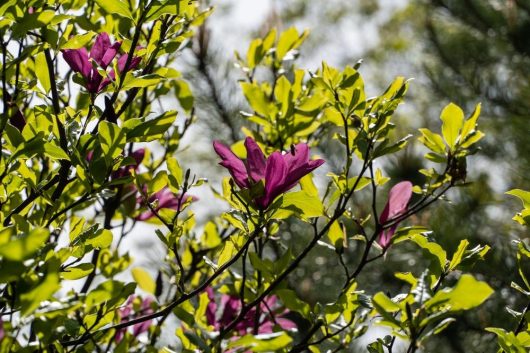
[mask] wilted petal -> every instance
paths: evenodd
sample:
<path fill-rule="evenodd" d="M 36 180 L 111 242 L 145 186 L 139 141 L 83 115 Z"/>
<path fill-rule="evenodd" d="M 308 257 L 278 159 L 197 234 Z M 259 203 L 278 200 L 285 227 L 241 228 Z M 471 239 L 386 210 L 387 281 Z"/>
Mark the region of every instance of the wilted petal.
<path fill-rule="evenodd" d="M 222 160 L 219 164 L 228 169 L 234 180 L 239 187 L 243 188 L 247 188 L 250 186 L 247 171 L 245 165 L 242 160 L 237 157 L 230 149 L 230 148 L 221 143 L 215 140 L 213 144 L 215 152 L 221 157 Z"/>
<path fill-rule="evenodd" d="M 98 65 L 102 66 L 102 60 L 106 52 L 111 46 L 110 42 L 110 38 L 106 32 L 101 32 L 96 38 L 95 42 L 92 47 L 90 51 L 90 58 L 94 59 Z"/>
<path fill-rule="evenodd" d="M 265 177 L 266 159 L 261 149 L 255 141 L 250 137 L 245 138 L 245 145 L 247 152 L 247 166 L 248 174 L 253 181 L 257 182 Z"/>

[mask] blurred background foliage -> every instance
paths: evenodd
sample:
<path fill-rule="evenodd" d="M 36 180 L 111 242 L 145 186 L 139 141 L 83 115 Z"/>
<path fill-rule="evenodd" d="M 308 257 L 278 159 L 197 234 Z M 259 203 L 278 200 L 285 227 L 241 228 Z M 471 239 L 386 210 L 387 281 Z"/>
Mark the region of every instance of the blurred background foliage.
<path fill-rule="evenodd" d="M 446 201 L 423 213 L 416 223 L 433 228 L 435 239 L 449 252 L 454 251 L 462 238 L 468 238 L 473 243 L 490 244 L 495 250 L 488 255 L 488 264 L 477 264 L 475 271 L 496 290 L 496 300 L 490 300 L 479 309 L 465 315 L 440 335 L 427 342 L 426 352 L 497 352 L 493 334 L 484 336 L 483 327 L 496 326 L 512 330 L 517 321 L 506 311 L 506 306 L 518 308 L 524 305 L 514 291 L 506 290 L 517 276 L 512 239 L 528 237 L 516 223 L 506 221 L 518 206 L 503 193 L 513 188 L 530 189 L 530 57 L 530 1 L 522 0 L 370 0 L 350 1 L 328 0 L 292 0 L 270 2 L 255 29 L 248 38 L 239 37 L 236 27 L 232 34 L 244 49 L 252 37 L 263 36 L 272 26 L 283 30 L 293 26 L 310 29 L 310 36 L 302 48 L 301 62 L 311 69 L 317 69 L 322 58 L 336 65 L 353 64 L 362 58 L 361 73 L 372 86 L 367 88 L 372 94 L 383 93 L 385 83 L 397 76 L 413 77 L 406 104 L 398 110 L 399 120 L 410 125 L 396 128 L 396 136 L 411 127 L 436 126 L 440 107 L 451 101 L 471 112 L 478 101 L 482 103 L 481 125 L 486 137 L 481 144 L 482 151 L 473 158 L 473 169 L 468 170 L 469 185 L 465 192 L 452 191 Z M 192 84 L 194 94 L 204 108 L 198 113 L 202 127 L 213 137 L 232 143 L 241 138 L 244 121 L 239 112 L 246 108 L 235 78 L 243 78 L 243 73 L 234 64 L 236 60 L 224 41 L 210 39 L 216 35 L 216 26 L 208 20 L 197 32 L 192 46 L 186 55 L 185 75 Z M 309 302 L 326 301 L 343 282 L 340 264 L 325 262 L 338 257 L 324 256 L 330 249 L 321 246 L 305 260 L 302 267 L 290 279 L 303 299 Z M 395 271 L 412 271 L 426 267 L 406 255 L 410 250 L 396 246 L 391 249 L 383 264 L 377 261 L 365 272 L 387 284 L 386 290 L 392 295 L 398 292 L 402 284 L 394 276 Z M 421 156 L 425 151 L 407 149 L 381 166 L 394 181 L 409 179 L 415 183 L 422 183 L 422 175 L 416 171 L 427 166 Z M 301 227 L 294 221 L 282 230 L 297 252 L 305 242 Z M 229 21 L 233 8 L 238 2 L 206 1 L 216 7 L 217 21 Z M 323 139 L 319 153 L 332 162 L 336 147 L 330 138 L 327 145 Z M 360 248 L 346 248 L 347 265 L 353 266 L 358 259 Z M 356 206 L 362 215 L 364 209 L 369 213 L 369 204 L 359 199 Z M 345 224 L 347 234 L 353 235 L 357 229 Z M 370 291 L 369 282 L 359 279 L 366 287 Z"/>

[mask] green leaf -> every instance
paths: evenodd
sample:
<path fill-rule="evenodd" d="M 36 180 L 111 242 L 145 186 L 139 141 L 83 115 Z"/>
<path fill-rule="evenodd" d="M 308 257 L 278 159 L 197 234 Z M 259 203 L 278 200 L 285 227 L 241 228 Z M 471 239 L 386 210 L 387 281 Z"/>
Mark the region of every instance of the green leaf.
<path fill-rule="evenodd" d="M 113 160 L 121 154 L 126 142 L 126 135 L 122 129 L 117 125 L 113 123 L 105 121 L 101 121 L 98 128 L 98 138 L 100 142 L 102 150 L 106 158 L 108 165 L 112 165 Z"/>
<path fill-rule="evenodd" d="M 296 28 L 292 27 L 287 30 L 281 33 L 278 42 L 276 50 L 276 55 L 277 59 L 282 60 L 284 59 L 287 53 L 291 50 L 296 48 L 300 46 L 307 36 L 309 32 L 305 31 L 301 34 L 299 34 Z"/>
<path fill-rule="evenodd" d="M 137 268 L 132 269 L 132 275 L 134 279 L 140 288 L 147 292 L 151 294 L 154 294 L 156 289 L 156 284 L 148 272 L 141 268 L 137 267 Z"/>
<path fill-rule="evenodd" d="M 51 89 L 51 83 L 46 60 L 44 52 L 41 52 L 35 56 L 35 73 L 37 77 L 45 92 L 49 93 Z"/>
<path fill-rule="evenodd" d="M 115 14 L 119 16 L 128 18 L 133 19 L 132 14 L 126 2 L 122 0 L 114 0 L 110 1 L 106 0 L 95 0 L 96 3 L 109 14 Z"/>
<path fill-rule="evenodd" d="M 190 113 L 194 105 L 194 97 L 188 83 L 183 80 L 174 80 L 175 93 L 181 106 L 186 112 Z"/>
<path fill-rule="evenodd" d="M 49 142 L 48 142 L 44 144 L 44 154 L 51 158 L 56 159 L 63 159 L 67 160 L 71 159 L 69 157 L 64 150 L 63 150 L 58 146 L 53 143 Z"/>
<path fill-rule="evenodd" d="M 469 240 L 465 239 L 460 242 L 460 243 L 451 260 L 448 270 L 451 271 L 455 269 L 461 262 L 465 251 L 469 244 Z"/>
<path fill-rule="evenodd" d="M 463 126 L 464 118 L 464 113 L 461 108 L 451 102 L 450 104 L 445 107 L 442 112 L 440 118 L 442 121 L 442 133 L 445 140 L 448 145 L 452 150 L 455 145 L 458 139 L 460 130 Z"/>
<path fill-rule="evenodd" d="M 20 295 L 21 309 L 21 313 L 23 317 L 30 314 L 39 307 L 40 303 L 44 301 L 49 299 L 60 288 L 59 279 L 59 275 L 54 272 L 48 274 L 41 283 L 33 287 L 33 289 L 28 292 L 24 293 Z"/>
<path fill-rule="evenodd" d="M 87 276 L 88 275 L 93 271 L 94 267 L 94 265 L 90 263 L 85 263 L 75 266 L 69 267 L 62 272 L 61 271 L 61 275 L 64 279 L 71 280 L 75 280 L 80 279 Z"/>
<path fill-rule="evenodd" d="M 183 171 L 177 159 L 173 157 L 168 157 L 166 161 L 169 173 L 170 183 L 172 180 L 170 179 L 174 178 L 176 182 L 177 185 L 173 185 L 177 188 L 179 188 L 182 186 L 183 182 Z"/>
<path fill-rule="evenodd" d="M 45 141 L 42 138 L 40 134 L 33 137 L 30 141 L 26 141 L 19 145 L 11 156 L 9 160 L 15 160 L 21 158 L 30 158 L 37 154 L 40 154 L 44 152 L 44 145 Z"/>
<path fill-rule="evenodd" d="M 237 252 L 240 245 L 238 241 L 244 238 L 239 235 L 234 235 L 229 238 L 229 239 L 225 241 L 225 244 L 221 252 L 218 257 L 217 266 L 221 266 L 233 258 L 233 257 Z"/>
<path fill-rule="evenodd" d="M 124 81 L 122 88 L 126 90 L 134 88 L 143 88 L 153 86 L 162 82 L 166 79 L 160 75 L 154 74 L 150 74 L 134 78 L 132 75 L 127 75 L 127 77 Z"/>
<path fill-rule="evenodd" d="M 338 221 L 334 221 L 330 227 L 328 233 L 328 238 L 330 239 L 332 246 L 333 244 L 335 248 L 341 247 L 344 240 L 344 233 Z"/>
<path fill-rule="evenodd" d="M 378 292 L 373 296 L 372 301 L 372 305 L 376 310 L 383 318 L 380 324 L 391 327 L 397 329 L 401 328 L 401 323 L 394 317 L 393 313 L 401 311 L 401 307 L 395 303 L 382 292 Z"/>
<path fill-rule="evenodd" d="M 97 34 L 93 32 L 88 32 L 80 35 L 76 35 L 72 37 L 61 46 L 61 49 L 78 49 L 84 47 L 86 47 L 90 42 L 91 44 L 92 38 Z"/>
<path fill-rule="evenodd" d="M 498 343 L 500 347 L 504 352 L 509 353 L 527 353 L 530 346 L 530 334 L 527 332 L 520 332 L 517 336 L 512 332 L 508 332 L 500 328 L 496 328 L 490 327 L 485 329 L 485 330 L 496 334 L 498 339 Z"/>
<path fill-rule="evenodd" d="M 301 314 L 306 318 L 309 318 L 311 314 L 311 310 L 310 305 L 298 298 L 296 294 L 293 290 L 287 289 L 279 289 L 274 292 L 281 300 L 285 307 L 291 310 Z"/>
<path fill-rule="evenodd" d="M 286 218 L 293 213 L 298 214 L 303 219 L 322 216 L 324 211 L 322 203 L 318 196 L 313 196 L 302 190 L 302 191 L 287 193 L 282 196 L 280 209 L 275 212 L 271 217 L 272 218 L 282 219 Z"/>
<path fill-rule="evenodd" d="M 382 292 L 377 292 L 372 299 L 373 304 L 374 303 L 381 308 L 382 308 L 387 312 L 393 313 L 401 310 L 401 307 L 395 303 L 388 297 Z"/>
<path fill-rule="evenodd" d="M 392 244 L 396 244 L 406 240 L 412 241 L 429 253 L 433 256 L 436 261 L 437 266 L 439 271 L 444 271 L 447 259 L 447 255 L 444 249 L 438 244 L 434 242 L 429 241 L 424 234 L 428 234 L 428 229 L 421 227 L 404 227 L 399 229 L 398 230 L 392 240 Z"/>
<path fill-rule="evenodd" d="M 524 209 L 525 208 L 530 208 L 530 192 L 528 191 L 523 190 L 519 189 L 512 189 L 514 190 L 507 191 L 506 194 L 514 196 L 518 198 L 522 201 Z"/>
<path fill-rule="evenodd" d="M 255 84 L 247 82 L 242 82 L 241 85 L 244 94 L 249 104 L 254 111 L 262 116 L 267 117 L 270 115 L 269 108 L 270 105 L 268 99 L 265 94 L 260 88 L 260 87 Z"/>
<path fill-rule="evenodd" d="M 6 259 L 16 261 L 21 261 L 27 259 L 37 252 L 37 250 L 43 246 L 49 237 L 49 232 L 47 229 L 37 228 L 29 232 L 29 233 L 18 236 L 4 244 L 0 245 L 0 256 L 2 256 Z"/>
<path fill-rule="evenodd" d="M 309 195 L 314 196 L 318 196 L 318 190 L 315 185 L 313 181 L 312 174 L 307 174 L 307 175 L 300 179 L 300 183 L 301 189 L 307 193 Z"/>
<path fill-rule="evenodd" d="M 436 306 L 448 307 L 450 311 L 468 310 L 480 305 L 491 296 L 494 291 L 487 283 L 481 281 L 477 281 L 472 275 L 464 274 L 453 288 L 441 290 L 425 303 L 426 308 L 431 308 Z"/>
<path fill-rule="evenodd" d="M 112 232 L 110 230 L 106 229 L 99 229 L 94 233 L 88 236 L 88 237 L 85 241 L 85 245 L 91 245 L 92 247 L 101 249 L 104 248 L 108 248 L 112 244 L 113 236 Z"/>
<path fill-rule="evenodd" d="M 292 342 L 292 338 L 285 332 L 280 332 L 264 335 L 254 336 L 249 334 L 228 343 L 227 348 L 242 347 L 249 349 L 253 352 L 277 352 L 288 345 Z"/>
<path fill-rule="evenodd" d="M 168 131 L 174 123 L 177 116 L 177 111 L 168 111 L 152 119 L 146 121 L 138 120 L 131 122 L 132 119 L 127 121 L 124 125 L 124 129 L 127 129 L 126 135 L 127 137 L 127 141 L 134 142 L 149 142 L 161 139 Z"/>
<path fill-rule="evenodd" d="M 441 155 L 445 154 L 445 145 L 442 136 L 431 131 L 425 128 L 418 129 L 422 133 L 422 137 L 420 137 L 420 141 L 428 148 L 434 152 Z"/>
<path fill-rule="evenodd" d="M 472 114 L 464 123 L 461 134 L 464 140 L 468 135 L 469 135 L 474 132 L 477 124 L 477 121 L 481 111 L 481 103 L 477 104 L 473 113 Z"/>

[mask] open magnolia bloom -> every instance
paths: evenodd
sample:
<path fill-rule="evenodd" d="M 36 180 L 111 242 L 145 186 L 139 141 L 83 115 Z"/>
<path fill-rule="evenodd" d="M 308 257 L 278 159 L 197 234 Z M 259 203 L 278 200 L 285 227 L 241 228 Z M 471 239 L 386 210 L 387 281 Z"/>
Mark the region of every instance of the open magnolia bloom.
<path fill-rule="evenodd" d="M 91 93 L 100 93 L 111 81 L 108 77 L 104 78 L 92 64 L 92 60 L 102 69 L 106 70 L 116 56 L 121 45 L 121 42 L 116 42 L 111 45 L 109 37 L 107 33 L 103 32 L 97 36 L 96 40 L 89 53 L 87 52 L 86 48 L 72 49 L 63 50 L 63 56 L 65 60 L 74 72 L 80 73 L 85 82 L 85 88 Z M 122 54 L 118 60 L 117 65 L 120 72 L 124 71 L 128 56 L 127 54 Z M 133 57 L 128 68 L 133 70 L 141 61 L 141 57 Z M 107 74 L 111 79 L 115 79 L 115 73 L 113 69 Z"/>
<path fill-rule="evenodd" d="M 258 323 L 257 330 L 257 334 L 266 334 L 274 332 L 275 326 L 282 330 L 292 330 L 297 328 L 296 324 L 284 316 L 290 312 L 286 309 L 279 309 L 276 295 L 266 296 L 260 305 L 259 318 L 257 309 L 253 307 L 235 327 L 238 336 L 244 336 L 245 334 L 253 332 L 256 322 Z M 236 296 L 225 294 L 221 294 L 221 299 L 219 304 L 216 303 L 213 288 L 209 287 L 206 290 L 210 301 L 207 306 L 206 313 L 207 323 L 212 326 L 218 331 L 230 324 L 239 314 L 242 308 L 240 299 Z"/>
<path fill-rule="evenodd" d="M 118 314 L 120 318 L 122 323 L 127 322 L 139 316 L 145 315 L 152 314 L 154 311 L 151 304 L 155 301 L 153 299 L 148 297 L 143 299 L 135 295 L 131 295 L 128 299 L 124 306 L 118 310 Z M 151 320 L 136 324 L 132 326 L 131 334 L 135 337 L 141 334 L 148 331 L 151 324 Z M 115 340 L 119 342 L 122 340 L 128 328 L 123 328 L 116 332 Z M 138 312 L 135 312 L 135 301 L 137 308 Z"/>
<path fill-rule="evenodd" d="M 382 213 L 379 220 L 380 224 L 383 225 L 389 220 L 401 215 L 407 211 L 407 207 L 412 195 L 412 183 L 408 181 L 403 181 L 393 186 L 389 193 L 388 200 Z M 389 228 L 384 230 L 378 235 L 377 242 L 384 249 L 390 245 L 391 239 L 397 228 L 398 222 Z"/>
<path fill-rule="evenodd" d="M 282 154 L 280 151 L 273 152 L 267 159 L 258 145 L 250 136 L 245 139 L 245 147 L 247 151 L 247 159 L 243 161 L 232 152 L 229 147 L 216 140 L 213 145 L 216 152 L 222 160 L 219 164 L 228 169 L 236 184 L 243 189 L 248 189 L 261 182 L 264 183 L 262 195 L 256 197 L 254 200 L 257 206 L 261 209 L 266 209 L 274 200 L 278 196 L 288 191 L 296 185 L 302 177 L 310 173 L 325 162 L 323 159 L 309 160 L 309 146 L 303 142 L 293 146 L 290 152 Z"/>
<path fill-rule="evenodd" d="M 174 194 L 168 187 L 164 187 L 159 191 L 150 196 L 147 200 L 148 204 L 157 201 L 156 207 L 152 210 L 149 209 L 144 212 L 140 213 L 135 219 L 139 221 L 146 221 L 156 216 L 154 212 L 158 212 L 162 209 L 172 209 L 177 211 L 181 209 L 184 204 L 191 198 L 191 201 L 195 201 L 199 199 L 194 196 L 190 196 L 186 194 L 182 196 L 179 194 Z M 143 197 L 140 195 L 137 199 L 137 203 L 141 205 L 145 203 Z"/>

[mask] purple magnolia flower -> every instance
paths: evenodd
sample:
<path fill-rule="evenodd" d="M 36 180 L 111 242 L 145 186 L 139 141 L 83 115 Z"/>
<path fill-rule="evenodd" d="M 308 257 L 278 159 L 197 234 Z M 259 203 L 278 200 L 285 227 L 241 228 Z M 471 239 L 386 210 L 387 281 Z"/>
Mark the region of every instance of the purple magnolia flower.
<path fill-rule="evenodd" d="M 245 145 L 247 152 L 247 159 L 244 161 L 240 159 L 231 151 L 229 147 L 216 140 L 213 145 L 216 152 L 222 160 L 219 164 L 228 169 L 236 184 L 243 189 L 248 189 L 262 181 L 264 182 L 264 189 L 263 194 L 254 200 L 259 208 L 266 209 L 273 201 L 279 195 L 286 192 L 295 186 L 301 178 L 314 170 L 325 162 L 323 159 L 309 160 L 309 149 L 308 145 L 304 143 L 300 143 L 294 146 L 290 153 L 283 154 L 279 151 L 273 152 L 267 159 L 259 146 L 250 136 L 245 139 Z"/>
<path fill-rule="evenodd" d="M 215 301 L 214 291 L 210 286 L 206 290 L 210 301 L 207 307 L 206 314 L 207 323 L 212 326 L 218 331 L 232 322 L 238 315 L 241 309 L 241 300 L 237 297 L 232 295 L 222 294 L 219 306 Z M 296 324 L 290 320 L 284 317 L 289 311 L 278 308 L 276 296 L 272 295 L 265 298 L 260 305 L 260 316 L 258 319 L 258 334 L 267 334 L 272 333 L 275 325 L 284 330 L 292 330 L 296 328 Z M 256 308 L 252 308 L 245 316 L 235 327 L 238 336 L 242 336 L 253 331 L 255 323 L 257 312 Z"/>
<path fill-rule="evenodd" d="M 111 179 L 116 179 L 124 177 L 131 175 L 130 170 L 132 169 L 136 171 L 138 170 L 140 165 L 144 158 L 145 154 L 145 149 L 143 148 L 137 149 L 139 150 L 134 151 L 129 155 L 128 156 L 133 158 L 135 163 L 131 163 L 118 169 L 111 174 Z"/>
<path fill-rule="evenodd" d="M 0 342 L 2 341 L 5 336 L 5 333 L 3 327 L 3 322 L 0 318 Z"/>
<path fill-rule="evenodd" d="M 412 195 L 412 183 L 408 181 L 403 181 L 393 186 L 389 193 L 388 200 L 382 213 L 379 220 L 381 225 L 385 224 L 389 220 L 399 216 L 406 212 L 408 204 Z M 378 236 L 377 242 L 381 247 L 385 249 L 390 245 L 391 239 L 397 228 L 398 224 L 396 223 L 391 227 L 382 231 Z"/>
<path fill-rule="evenodd" d="M 176 210 L 180 210 L 183 204 L 191 197 L 192 201 L 198 200 L 198 198 L 194 196 L 189 196 L 185 194 L 181 199 L 181 195 L 175 195 L 168 187 L 164 187 L 159 191 L 154 194 L 147 199 L 147 203 L 151 203 L 158 199 L 158 205 L 154 208 L 155 212 L 165 208 Z M 149 220 L 151 218 L 155 217 L 155 214 L 150 210 L 148 210 L 135 217 L 136 220 L 143 221 Z M 144 203 L 144 199 L 141 196 L 137 198 L 137 203 L 141 205 Z"/>
<path fill-rule="evenodd" d="M 122 323 L 130 320 L 134 318 L 134 302 L 137 298 L 141 300 L 140 305 L 138 312 L 137 311 L 138 316 L 151 314 L 154 312 L 152 307 L 153 299 L 149 298 L 141 299 L 135 295 L 131 295 L 124 306 L 117 311 L 119 315 Z M 132 333 L 135 338 L 142 333 L 147 332 L 150 326 L 152 319 L 144 322 L 136 324 L 132 326 Z M 123 328 L 116 332 L 115 341 L 120 342 L 128 328 Z"/>
<path fill-rule="evenodd" d="M 13 100 L 12 96 L 7 92 L 7 91 L 3 93 L 6 95 L 7 101 L 7 106 L 12 109 L 14 110 L 14 112 L 9 118 L 9 123 L 15 127 L 16 127 L 21 133 L 26 124 L 26 120 L 23 113 L 22 112 Z"/>
<path fill-rule="evenodd" d="M 141 148 L 134 151 L 127 156 L 133 158 L 135 161 L 119 168 L 111 173 L 111 178 L 112 180 L 129 176 L 131 175 L 130 170 L 132 169 L 136 171 L 139 169 L 140 165 L 144 158 L 145 154 L 145 148 Z M 94 151 L 90 150 L 87 154 L 86 159 L 89 162 L 91 162 L 94 156 Z"/>
<path fill-rule="evenodd" d="M 103 32 L 97 36 L 96 40 L 89 53 L 87 52 L 86 48 L 74 49 L 69 49 L 63 50 L 63 56 L 65 60 L 74 72 L 80 73 L 84 79 L 86 89 L 91 93 L 99 93 L 112 81 L 108 78 L 104 78 L 92 64 L 91 59 L 101 68 L 106 70 L 116 56 L 121 45 L 121 42 L 116 42 L 111 45 L 109 37 L 107 33 Z M 128 56 L 127 54 L 122 54 L 118 60 L 118 69 L 121 73 L 124 69 Z M 133 69 L 138 65 L 141 60 L 139 57 L 134 57 L 131 61 L 129 69 Z M 115 73 L 113 69 L 107 75 L 113 79 L 115 78 Z"/>

